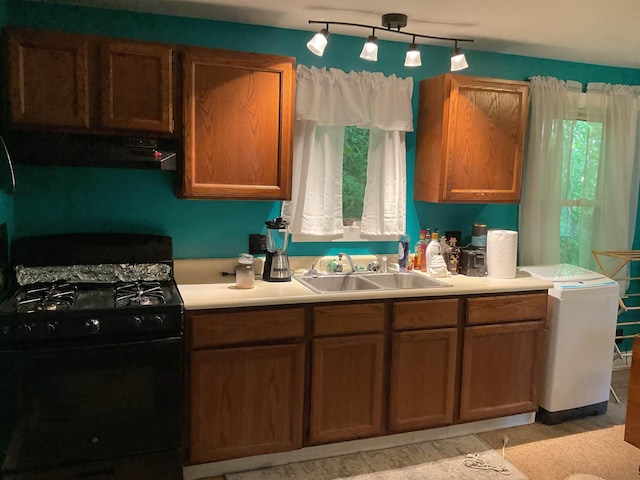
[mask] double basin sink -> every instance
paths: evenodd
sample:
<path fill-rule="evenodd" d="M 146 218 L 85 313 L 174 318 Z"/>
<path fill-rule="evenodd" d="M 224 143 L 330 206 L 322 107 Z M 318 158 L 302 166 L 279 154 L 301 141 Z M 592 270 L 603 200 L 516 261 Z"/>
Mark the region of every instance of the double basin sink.
<path fill-rule="evenodd" d="M 388 273 L 363 273 L 341 274 L 333 274 L 314 276 L 294 276 L 295 279 L 313 291 L 320 294 L 346 292 L 351 292 L 373 290 L 387 290 L 433 288 L 451 287 L 451 285 L 432 278 L 409 272 L 392 272 Z"/>

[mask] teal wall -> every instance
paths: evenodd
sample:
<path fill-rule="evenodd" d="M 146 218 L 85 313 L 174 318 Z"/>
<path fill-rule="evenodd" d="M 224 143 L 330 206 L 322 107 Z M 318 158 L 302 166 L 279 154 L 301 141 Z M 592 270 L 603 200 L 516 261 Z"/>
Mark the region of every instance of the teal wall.
<path fill-rule="evenodd" d="M 13 197 L 10 190 L 7 189 L 10 174 L 5 164 L 4 167 L 0 169 L 0 224 L 7 223 L 9 234 L 11 235 L 13 228 L 13 218 L 14 206 Z M 5 25 L 7 18 L 6 0 L 0 0 L 0 25 Z M 0 157 L 3 157 L 4 153 L 0 153 Z"/>
<path fill-rule="evenodd" d="M 133 231 L 159 233 L 173 236 L 176 258 L 234 256 L 247 249 L 247 234 L 264 232 L 264 220 L 277 216 L 280 206 L 279 202 L 179 200 L 174 193 L 175 173 L 137 170 L 59 167 L 17 166 L 16 171 L 18 186 L 13 204 L 15 219 L 14 234 L 20 236 L 76 231 Z M 0 12 L 0 18 L 10 25 L 239 50 L 295 56 L 298 63 L 310 66 L 339 68 L 345 70 L 373 70 L 402 77 L 413 76 L 416 86 L 414 93 L 414 115 L 417 111 L 418 80 L 447 72 L 451 48 L 422 46 L 423 66 L 414 70 L 403 67 L 406 43 L 380 42 L 379 61 L 371 64 L 358 58 L 363 39 L 332 34 L 324 58 L 314 56 L 304 46 L 311 32 L 280 29 L 177 17 L 153 15 L 15 0 L 1 0 L 7 12 Z M 510 79 L 525 80 L 532 75 L 549 75 L 583 82 L 596 81 L 627 84 L 640 84 L 640 70 L 615 68 L 474 51 L 466 51 L 470 67 L 464 74 Z M 443 230 L 462 230 L 463 240 L 469 237 L 472 223 L 476 221 L 487 223 L 490 228 L 517 229 L 518 205 L 442 205 L 413 201 L 415 134 L 407 135 L 408 231 L 415 240 L 420 228 L 439 228 Z M 396 251 L 393 242 L 351 244 L 329 243 L 292 244 L 291 253 L 295 255 L 319 255 L 343 249 L 353 253 L 373 252 L 388 253 Z"/>

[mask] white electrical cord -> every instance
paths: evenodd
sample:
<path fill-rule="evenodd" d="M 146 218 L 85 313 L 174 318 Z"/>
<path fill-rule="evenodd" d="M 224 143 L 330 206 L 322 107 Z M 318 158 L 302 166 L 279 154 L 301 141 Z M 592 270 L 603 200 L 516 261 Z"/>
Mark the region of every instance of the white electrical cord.
<path fill-rule="evenodd" d="M 482 470 L 492 470 L 502 475 L 511 475 L 511 471 L 507 468 L 502 466 L 505 458 L 505 450 L 509 437 L 505 435 L 503 438 L 502 457 L 498 465 L 493 465 L 480 458 L 478 453 L 468 454 L 466 459 L 464 461 L 464 465 L 467 467 Z"/>

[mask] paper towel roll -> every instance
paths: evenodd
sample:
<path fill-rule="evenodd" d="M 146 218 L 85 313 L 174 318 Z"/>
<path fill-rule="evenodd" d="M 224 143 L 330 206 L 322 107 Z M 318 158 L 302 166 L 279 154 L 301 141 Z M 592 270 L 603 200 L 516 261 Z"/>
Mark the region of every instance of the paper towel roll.
<path fill-rule="evenodd" d="M 486 249 L 487 261 L 487 272 L 488 276 L 496 278 L 514 278 L 516 275 L 517 251 L 517 232 L 508 230 L 490 229 L 487 234 L 487 245 Z"/>

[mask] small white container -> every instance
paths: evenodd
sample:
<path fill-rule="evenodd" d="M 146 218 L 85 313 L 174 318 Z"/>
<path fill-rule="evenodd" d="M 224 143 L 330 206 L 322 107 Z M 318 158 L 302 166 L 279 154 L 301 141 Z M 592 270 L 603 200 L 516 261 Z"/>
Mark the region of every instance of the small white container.
<path fill-rule="evenodd" d="M 243 253 L 239 255 L 238 264 L 235 268 L 236 280 L 236 288 L 241 289 L 247 289 L 254 288 L 255 280 L 255 269 L 252 255 L 247 253 Z"/>

